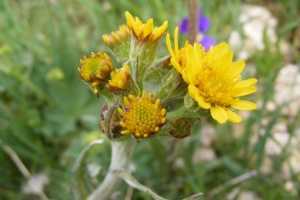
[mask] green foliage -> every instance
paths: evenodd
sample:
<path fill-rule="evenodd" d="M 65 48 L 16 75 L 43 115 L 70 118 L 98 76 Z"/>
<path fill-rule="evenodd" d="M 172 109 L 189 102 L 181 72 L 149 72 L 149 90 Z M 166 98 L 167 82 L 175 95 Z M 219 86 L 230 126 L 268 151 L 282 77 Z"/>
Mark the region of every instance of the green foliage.
<path fill-rule="evenodd" d="M 126 23 L 124 14 L 126 10 L 143 20 L 153 17 L 155 25 L 161 25 L 165 20 L 169 21 L 168 32 L 172 34 L 174 29 L 180 22 L 181 18 L 187 16 L 187 1 L 158 0 L 150 1 L 114 1 L 92 0 L 88 1 L 28 0 L 1 0 L 0 6 L 0 141 L 14 150 L 31 174 L 42 172 L 49 176 L 50 182 L 43 191 L 50 199 L 72 199 L 71 167 L 82 149 L 91 141 L 103 136 L 99 130 L 100 114 L 103 98 L 97 98 L 79 78 L 77 70 L 80 58 L 93 52 L 101 51 L 111 54 L 102 41 L 102 35 L 116 30 L 119 25 Z M 251 113 L 244 126 L 240 137 L 234 137 L 235 125 L 228 123 L 224 125 L 216 125 L 208 119 L 196 124 L 192 136 L 182 140 L 170 139 L 157 139 L 139 142 L 133 156 L 133 164 L 136 168 L 133 174 L 140 182 L 149 187 L 162 196 L 171 199 L 179 199 L 200 192 L 204 193 L 206 199 L 223 199 L 227 194 L 235 189 L 252 191 L 263 199 L 297 199 L 297 197 L 284 189 L 284 183 L 288 180 L 299 183 L 299 172 L 294 172 L 287 178 L 283 176 L 282 167 L 290 154 L 287 150 L 280 155 L 270 157 L 272 164 L 271 173 L 264 174 L 260 170 L 263 165 L 266 141 L 272 137 L 272 129 L 277 122 L 286 123 L 290 134 L 293 135 L 298 127 L 299 116 L 288 120 L 286 116 L 282 116 L 281 111 L 284 105 L 278 106 L 273 113 L 268 112 L 267 103 L 273 99 L 275 80 L 279 70 L 288 62 L 300 64 L 299 43 L 294 38 L 299 29 L 298 25 L 299 1 L 293 4 L 288 1 L 272 1 L 273 3 L 264 3 L 279 20 L 277 36 L 279 40 L 291 43 L 288 55 L 281 54 L 279 43 L 274 46 L 265 36 L 266 50 L 255 52 L 249 60 L 255 67 L 259 92 L 251 98 L 261 103 L 259 110 Z M 203 14 L 210 17 L 212 26 L 208 34 L 214 35 L 218 42 L 227 41 L 232 29 L 241 30 L 238 18 L 243 3 L 260 3 L 265 1 L 201 1 Z M 27 182 L 1 144 L 0 153 L 0 199 L 31 199 L 34 197 L 22 194 L 22 186 Z M 207 162 L 193 163 L 193 155 L 202 145 L 198 139 L 206 134 L 202 131 L 205 124 L 210 124 L 216 129 L 216 137 L 211 145 L 217 157 Z M 86 163 L 95 163 L 103 166 L 99 176 L 90 182 L 92 188 L 99 184 L 109 165 L 110 153 L 109 141 L 106 141 L 102 146 L 94 148 Z M 225 187 L 214 196 L 210 196 L 213 189 L 252 170 L 257 170 L 257 175 L 239 183 Z M 262 128 L 265 132 L 253 146 L 250 140 L 254 133 Z M 162 56 L 168 55 L 164 37 L 161 39 L 158 53 Z M 132 199 L 151 199 L 146 195 L 139 191 L 134 190 Z M 122 183 L 120 199 L 124 199 L 128 186 Z M 300 190 L 299 184 L 296 184 L 296 196 Z M 186 35 L 179 38 L 183 45 Z M 270 120 L 266 123 L 262 122 L 265 118 Z M 90 179 L 87 173 L 85 178 Z"/>

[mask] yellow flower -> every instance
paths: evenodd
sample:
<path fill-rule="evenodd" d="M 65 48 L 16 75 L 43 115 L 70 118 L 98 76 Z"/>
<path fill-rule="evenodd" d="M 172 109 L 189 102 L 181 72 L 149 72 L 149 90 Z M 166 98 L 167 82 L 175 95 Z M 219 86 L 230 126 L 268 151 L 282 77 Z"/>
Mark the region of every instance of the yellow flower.
<path fill-rule="evenodd" d="M 150 92 L 147 99 L 146 97 L 146 93 L 144 90 L 142 93 L 142 97 L 136 97 L 129 95 L 130 102 L 125 96 L 124 99 L 126 113 L 119 107 L 118 110 L 123 120 L 120 125 L 127 130 L 121 131 L 121 134 L 132 134 L 136 139 L 141 138 L 146 138 L 157 133 L 159 131 L 159 127 L 163 126 L 167 122 L 166 115 L 166 109 L 163 108 L 161 102 L 160 104 L 160 99 L 154 100 L 153 96 Z"/>
<path fill-rule="evenodd" d="M 169 22 L 165 21 L 162 26 L 153 28 L 153 20 L 152 18 L 148 20 L 146 24 L 142 23 L 139 19 L 140 18 L 136 17 L 135 20 L 132 15 L 128 12 L 125 12 L 125 15 L 127 20 L 127 24 L 133 35 L 136 38 L 140 41 L 147 42 L 151 42 L 158 41 L 163 35 L 168 25 L 168 23 Z"/>
<path fill-rule="evenodd" d="M 170 37 L 169 33 L 167 33 L 166 41 L 168 50 L 170 54 L 171 58 L 175 59 L 179 65 L 174 66 L 179 73 L 182 74 L 182 70 L 185 68 L 186 64 L 186 58 L 185 51 L 186 53 L 186 48 L 188 45 L 188 41 L 186 41 L 184 47 L 180 49 L 178 49 L 178 27 L 176 27 L 174 33 L 174 49 L 172 49 Z"/>
<path fill-rule="evenodd" d="M 111 81 L 110 79 L 107 85 L 107 86 L 110 91 L 119 90 L 125 90 L 129 89 L 130 85 L 133 81 L 130 74 L 129 70 L 129 66 L 125 64 L 124 64 L 123 68 L 119 69 L 117 69 L 111 73 Z"/>
<path fill-rule="evenodd" d="M 254 93 L 258 90 L 253 85 L 257 83 L 257 79 L 253 78 L 241 81 L 241 73 L 245 66 L 245 61 L 232 62 L 233 52 L 228 50 L 229 46 L 225 43 L 222 43 L 212 48 L 206 53 L 203 47 L 202 49 L 200 44 L 196 43 L 193 46 L 189 45 L 186 50 L 187 66 L 182 72 L 184 80 L 189 84 L 188 89 L 189 94 L 198 104 L 203 109 L 209 109 L 212 116 L 215 120 L 222 124 L 228 120 L 234 123 L 239 123 L 243 119 L 229 108 L 232 108 L 230 107 L 241 110 L 254 110 L 257 108 L 257 104 L 247 101 L 240 100 L 239 97 L 249 95 Z M 179 62 L 172 58 L 171 61 L 175 67 L 180 68 Z"/>
<path fill-rule="evenodd" d="M 121 25 L 120 27 L 119 25 L 119 30 L 111 33 L 112 34 L 108 35 L 107 34 L 102 36 L 103 40 L 106 44 L 108 46 L 111 48 L 113 48 L 114 45 L 122 42 L 131 36 L 131 33 L 129 27 L 126 25 Z"/>
<path fill-rule="evenodd" d="M 84 56 L 83 60 L 80 59 L 80 66 L 78 67 L 79 75 L 84 81 L 90 85 L 93 91 L 93 92 L 97 94 L 104 86 L 108 81 L 110 77 L 110 73 L 114 70 L 114 66 L 111 59 L 107 54 L 100 52 L 96 54 L 92 52 L 90 57 Z"/>

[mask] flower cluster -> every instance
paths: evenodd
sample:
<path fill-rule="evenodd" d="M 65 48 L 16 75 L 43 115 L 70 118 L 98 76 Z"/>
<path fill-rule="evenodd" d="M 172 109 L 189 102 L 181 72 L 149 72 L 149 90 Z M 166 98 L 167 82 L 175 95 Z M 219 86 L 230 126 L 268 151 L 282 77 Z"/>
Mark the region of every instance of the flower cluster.
<path fill-rule="evenodd" d="M 203 41 L 192 45 L 187 42 L 180 49 L 178 42 L 178 26 L 174 33 L 174 46 L 173 48 L 169 32 L 166 37 L 167 48 L 170 56 L 155 60 L 155 56 L 159 41 L 165 34 L 168 23 L 166 20 L 160 27 L 153 27 L 153 19 L 149 19 L 146 23 L 126 12 L 127 25 L 120 25 L 119 30 L 103 36 L 104 43 L 109 47 L 120 64 L 115 67 L 110 57 L 104 53 L 93 54 L 89 57 L 85 56 L 78 69 L 80 77 L 90 86 L 93 92 L 106 98 L 107 105 L 102 113 L 101 129 L 108 134 L 117 135 L 121 137 L 129 134 L 138 139 L 154 137 L 167 133 L 177 138 L 183 138 L 190 135 L 190 131 L 194 121 L 210 114 L 218 123 L 223 124 L 228 120 L 234 123 L 239 123 L 242 119 L 232 109 L 247 110 L 255 110 L 257 104 L 239 99 L 242 97 L 256 92 L 254 85 L 257 81 L 254 77 L 243 81 L 241 74 L 245 66 L 244 61 L 233 62 L 233 52 L 229 50 L 229 46 L 225 42 L 215 46 L 211 42 L 208 47 Z M 200 15 L 200 31 L 205 32 L 209 27 L 209 19 Z M 186 32 L 187 22 L 185 18 L 180 27 L 181 32 Z"/>

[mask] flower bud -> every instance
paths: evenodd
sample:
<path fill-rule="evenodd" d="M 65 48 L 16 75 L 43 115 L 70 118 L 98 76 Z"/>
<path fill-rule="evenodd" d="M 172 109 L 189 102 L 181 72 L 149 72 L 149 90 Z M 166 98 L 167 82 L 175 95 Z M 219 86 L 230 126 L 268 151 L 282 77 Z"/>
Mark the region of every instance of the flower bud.
<path fill-rule="evenodd" d="M 80 66 L 78 67 L 79 75 L 83 81 L 85 81 L 91 88 L 94 93 L 97 94 L 103 89 L 110 78 L 110 73 L 114 70 L 114 66 L 111 59 L 107 54 L 100 52 L 96 54 L 92 52 L 90 57 L 84 56 L 84 60 L 80 60 Z"/>
<path fill-rule="evenodd" d="M 119 117 L 116 113 L 112 116 L 111 123 L 111 132 L 114 138 L 115 138 L 121 135 L 120 134 L 122 127 L 120 125 L 120 115 Z M 101 119 L 102 119 L 99 124 L 99 127 L 102 132 L 106 134 L 108 133 L 105 133 L 104 122 L 107 115 L 106 115 L 109 108 L 108 107 L 107 103 L 105 103 L 102 107 L 100 114 Z"/>
<path fill-rule="evenodd" d="M 169 130 L 169 134 L 176 138 L 180 138 L 181 139 L 187 137 L 191 135 L 191 125 L 187 120 L 182 118 L 178 118 L 170 122 Z"/>
<path fill-rule="evenodd" d="M 128 26 L 126 25 L 121 25 L 120 27 L 119 25 L 119 30 L 111 33 L 110 35 L 104 35 L 102 36 L 103 40 L 105 43 L 112 51 L 119 62 L 124 63 L 129 59 L 129 55 L 131 42 L 131 32 Z"/>
<path fill-rule="evenodd" d="M 123 100 L 124 95 L 125 96 L 127 96 L 130 94 L 136 95 L 140 93 L 139 89 L 133 80 L 129 71 L 129 66 L 125 64 L 124 64 L 123 68 L 117 69 L 111 73 L 111 80 L 108 81 L 107 87 L 111 92 L 117 95 L 121 95 Z"/>
<path fill-rule="evenodd" d="M 127 20 L 127 24 L 131 32 L 132 36 L 130 53 L 129 58 L 131 63 L 130 68 L 131 66 L 130 72 L 131 71 L 133 79 L 137 82 L 137 85 L 141 88 L 143 88 L 143 84 L 144 76 L 146 72 L 149 68 L 154 59 L 159 40 L 165 33 L 168 23 L 166 20 L 160 27 L 153 27 L 153 19 L 149 19 L 145 24 L 140 21 L 138 17 L 133 18 L 133 17 L 128 11 L 125 14 Z"/>

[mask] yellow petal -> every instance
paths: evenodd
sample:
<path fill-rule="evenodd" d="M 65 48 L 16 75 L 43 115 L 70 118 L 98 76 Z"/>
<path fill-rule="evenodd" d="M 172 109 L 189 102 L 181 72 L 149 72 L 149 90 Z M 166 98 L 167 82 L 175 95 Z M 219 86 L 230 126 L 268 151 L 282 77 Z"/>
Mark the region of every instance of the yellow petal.
<path fill-rule="evenodd" d="M 169 52 L 172 58 L 173 57 L 174 59 L 175 55 L 174 52 L 171 46 L 171 42 L 169 33 L 167 33 L 166 40 L 167 47 Z"/>
<path fill-rule="evenodd" d="M 207 102 L 204 97 L 200 96 L 197 98 L 198 105 L 202 108 L 204 109 L 208 109 L 212 107 L 211 106 L 210 102 Z"/>
<path fill-rule="evenodd" d="M 245 62 L 243 60 L 236 62 L 232 63 L 227 72 L 227 75 L 229 79 L 231 79 L 237 76 L 242 72 L 245 67 Z"/>
<path fill-rule="evenodd" d="M 127 11 L 126 10 L 125 14 L 127 21 L 128 26 L 132 26 L 135 22 L 135 21 L 132 15 Z"/>
<path fill-rule="evenodd" d="M 188 88 L 189 95 L 195 100 L 197 100 L 197 99 L 199 96 L 199 92 L 198 88 L 192 85 L 189 85 Z"/>
<path fill-rule="evenodd" d="M 225 54 L 229 47 L 230 46 L 226 43 L 222 43 L 220 44 L 219 44 L 214 47 L 213 48 L 213 58 L 214 60 L 218 60 Z"/>
<path fill-rule="evenodd" d="M 180 65 L 176 60 L 175 58 L 171 58 L 171 63 L 176 70 L 181 74 L 182 72 L 182 66 L 180 66 Z"/>
<path fill-rule="evenodd" d="M 257 79 L 255 78 L 249 78 L 251 79 L 244 80 L 237 83 L 233 88 L 234 89 L 241 88 L 245 87 L 252 86 L 257 83 Z"/>
<path fill-rule="evenodd" d="M 201 57 L 200 44 L 196 42 L 194 45 L 194 52 L 195 58 L 195 62 L 193 66 L 194 68 L 198 69 L 201 67 L 199 67 L 201 63 L 202 58 Z M 195 69 L 193 69 L 194 72 L 192 73 L 197 73 Z"/>
<path fill-rule="evenodd" d="M 174 49 L 175 53 L 178 53 L 178 25 L 175 29 L 174 34 Z"/>
<path fill-rule="evenodd" d="M 184 76 L 182 76 L 185 82 L 189 84 L 196 85 L 196 78 L 195 74 L 193 70 L 193 66 L 194 64 L 190 62 L 192 61 L 187 61 L 186 67 L 185 68 L 185 72 Z"/>
<path fill-rule="evenodd" d="M 199 106 L 204 109 L 209 109 L 211 106 L 210 102 L 205 101 L 205 99 L 201 96 L 200 95 L 198 88 L 192 85 L 189 85 L 188 88 L 189 95 L 196 101 L 197 101 Z"/>
<path fill-rule="evenodd" d="M 242 121 L 242 118 L 234 112 L 229 109 L 226 111 L 228 115 L 228 120 L 234 123 L 238 123 Z"/>
<path fill-rule="evenodd" d="M 194 63 L 194 51 L 193 46 L 189 45 L 188 46 L 186 49 L 186 54 L 187 60 L 192 61 L 190 62 Z"/>
<path fill-rule="evenodd" d="M 247 101 L 239 100 L 235 100 L 237 101 L 233 101 L 233 104 L 232 102 L 231 107 L 236 108 L 234 109 L 245 110 L 253 110 L 257 109 L 257 105 L 255 103 Z"/>
<path fill-rule="evenodd" d="M 215 106 L 211 106 L 210 111 L 212 116 L 215 120 L 221 124 L 224 124 L 228 119 L 228 115 L 226 111 L 221 107 L 217 105 Z"/>
<path fill-rule="evenodd" d="M 218 68 L 224 72 L 228 69 L 231 63 L 232 63 L 233 53 L 232 51 L 227 51 L 215 64 L 214 66 L 217 68 Z"/>
<path fill-rule="evenodd" d="M 146 24 L 145 29 L 143 31 L 143 39 L 146 37 L 152 32 L 153 28 L 153 19 L 152 18 L 148 20 Z"/>
<path fill-rule="evenodd" d="M 251 87 L 245 87 L 240 89 L 242 90 L 235 95 L 237 97 L 239 97 L 249 95 L 255 93 L 257 90 L 257 88 Z"/>

